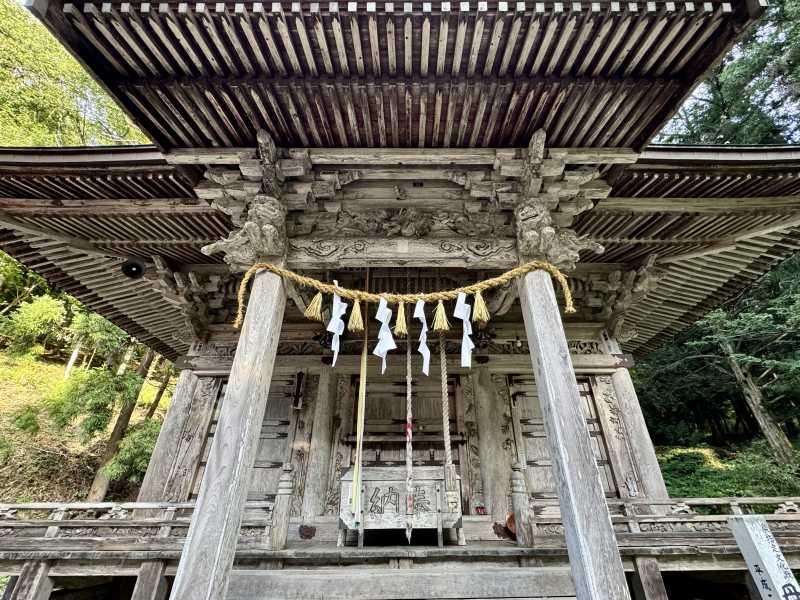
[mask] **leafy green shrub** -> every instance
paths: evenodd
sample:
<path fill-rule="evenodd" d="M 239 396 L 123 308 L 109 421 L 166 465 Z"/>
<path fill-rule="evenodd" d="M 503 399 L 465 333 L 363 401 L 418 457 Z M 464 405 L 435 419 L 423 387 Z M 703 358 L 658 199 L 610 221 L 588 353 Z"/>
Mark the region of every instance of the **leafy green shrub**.
<path fill-rule="evenodd" d="M 16 411 L 12 419 L 13 425 L 20 430 L 31 435 L 35 435 L 40 431 L 39 418 L 39 407 L 32 405 L 26 405 Z"/>
<path fill-rule="evenodd" d="M 135 402 L 141 383 L 141 378 L 134 372 L 117 375 L 104 368 L 98 368 L 89 370 L 76 370 L 47 401 L 48 411 L 58 426 L 64 427 L 74 422 L 78 422 L 81 435 L 84 440 L 88 440 L 108 427 L 117 403 Z"/>
<path fill-rule="evenodd" d="M 112 461 L 106 466 L 106 472 L 112 481 L 119 481 L 123 480 L 135 485 L 140 484 L 147 469 L 161 426 L 160 422 L 152 420 L 147 420 L 131 426 L 120 445 L 119 451 Z"/>
<path fill-rule="evenodd" d="M 66 309 L 63 301 L 47 296 L 41 296 L 31 301 L 22 303 L 16 311 L 0 325 L 0 333 L 9 340 L 9 347 L 16 352 L 23 352 L 37 342 L 41 342 L 46 347 L 48 343 L 56 342 L 62 335 L 62 330 L 66 317 Z"/>
<path fill-rule="evenodd" d="M 729 452 L 707 447 L 681 448 L 661 448 L 657 453 L 667 487 L 671 496 L 678 497 L 776 496 L 800 494 L 800 478 L 791 470 L 777 463 L 767 443 L 761 440 Z"/>
<path fill-rule="evenodd" d="M 0 433 L 0 467 L 9 459 L 12 454 L 14 449 L 13 442 L 5 436 Z"/>

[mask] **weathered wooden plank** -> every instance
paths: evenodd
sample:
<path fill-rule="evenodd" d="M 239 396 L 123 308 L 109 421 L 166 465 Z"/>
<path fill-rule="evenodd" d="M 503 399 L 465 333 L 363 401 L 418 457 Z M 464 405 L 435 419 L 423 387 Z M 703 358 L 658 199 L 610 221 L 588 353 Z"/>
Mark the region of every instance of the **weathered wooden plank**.
<path fill-rule="evenodd" d="M 492 268 L 508 268 L 518 263 L 516 240 L 510 238 L 489 240 L 464 238 L 430 239 L 390 238 L 339 238 L 331 239 L 308 237 L 291 238 L 287 263 L 290 268 L 314 270 L 362 266 L 367 262 L 372 266 L 430 266 L 434 256 L 437 267 Z"/>
<path fill-rule="evenodd" d="M 199 378 L 187 369 L 181 373 L 168 413 L 161 430 L 138 496 L 138 501 L 159 501 L 180 502 L 188 499 L 201 456 L 202 446 L 205 441 L 221 385 L 221 379 L 210 377 Z"/>
<path fill-rule="evenodd" d="M 333 415 L 337 385 L 337 377 L 330 368 L 323 366 L 319 374 L 319 379 L 314 409 L 313 427 L 306 475 L 301 517 L 304 522 L 313 522 L 314 518 L 324 513 L 329 481 L 328 479 L 333 441 L 332 437 Z"/>
<path fill-rule="evenodd" d="M 620 365 L 611 376 L 616 402 L 619 409 L 619 416 L 623 422 L 630 441 L 629 445 L 638 476 L 643 488 L 638 495 L 652 499 L 665 499 L 669 497 L 656 455 L 629 370 L 624 366 Z M 616 341 L 605 338 L 606 351 L 617 354 L 620 350 L 619 345 Z"/>
<path fill-rule="evenodd" d="M 503 420 L 509 406 L 504 406 L 503 399 L 496 389 L 489 371 L 486 367 L 479 367 L 473 370 L 473 385 L 478 431 L 478 445 L 480 460 L 480 466 L 486 510 L 495 521 L 504 522 L 509 509 L 508 498 L 512 458 L 505 449 L 503 428 L 508 424 Z"/>
<path fill-rule="evenodd" d="M 669 600 L 667 594 L 657 559 L 652 557 L 635 557 L 634 562 L 635 574 L 633 588 L 634 596 L 634 600 Z"/>
<path fill-rule="evenodd" d="M 544 422 L 552 457 L 565 533 L 577 598 L 581 600 L 622 600 L 630 598 L 615 536 L 587 429 L 566 339 L 550 275 L 542 271 L 535 271 L 518 280 L 518 284 L 524 319 Z"/>
<path fill-rule="evenodd" d="M 13 590 L 10 595 L 10 600 L 48 600 L 53 589 L 53 582 L 49 572 L 50 566 L 48 562 L 44 561 L 32 561 L 25 564 L 21 572 L 14 585 Z"/>
<path fill-rule="evenodd" d="M 191 524 L 171 595 L 172 600 L 220 599 L 225 597 L 246 499 L 246 493 L 266 407 L 286 300 L 285 290 L 281 277 L 263 272 L 256 275 L 223 403 Z"/>
<path fill-rule="evenodd" d="M 490 569 L 468 568 L 454 569 L 416 568 L 412 571 L 382 569 L 350 570 L 340 569 L 309 570 L 236 571 L 229 590 L 228 600 L 251 600 L 273 598 L 294 598 L 301 589 L 302 597 L 311 600 L 351 600 L 355 598 L 369 598 L 373 600 L 401 600 L 421 598 L 438 599 L 487 598 L 568 598 L 574 595 L 568 569 L 560 568 L 500 568 Z"/>
<path fill-rule="evenodd" d="M 791 212 L 800 209 L 800 196 L 760 196 L 758 197 L 611 197 L 599 199 L 595 209 L 608 212 L 629 213 L 695 213 L 710 214 L 760 212 L 772 212 L 776 213 Z"/>
<path fill-rule="evenodd" d="M 742 515 L 730 517 L 729 522 L 737 543 L 747 564 L 750 574 L 756 583 L 760 596 L 764 600 L 769 600 L 777 596 L 786 599 L 796 597 L 800 591 L 800 586 L 795 578 L 789 565 L 766 521 L 761 515 Z"/>

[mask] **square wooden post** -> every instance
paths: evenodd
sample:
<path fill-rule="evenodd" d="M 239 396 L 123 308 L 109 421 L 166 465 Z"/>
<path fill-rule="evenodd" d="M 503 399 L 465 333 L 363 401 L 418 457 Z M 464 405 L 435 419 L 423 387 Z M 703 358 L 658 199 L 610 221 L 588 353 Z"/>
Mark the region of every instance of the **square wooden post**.
<path fill-rule="evenodd" d="M 245 317 L 200 490 L 170 596 L 171 600 L 224 600 L 234 559 L 253 464 L 264 417 L 285 307 L 285 288 L 281 278 L 269 272 L 261 272 L 255 276 Z"/>
<path fill-rule="evenodd" d="M 613 528 L 583 412 L 576 379 L 550 275 L 543 271 L 533 271 L 517 282 L 547 438 L 550 447 L 572 573 L 578 600 L 628 600 L 630 596 Z"/>
<path fill-rule="evenodd" d="M 611 377 L 618 407 L 630 440 L 630 448 L 644 489 L 639 491 L 641 496 L 657 500 L 669 499 L 669 496 L 655 451 L 641 408 L 629 370 L 625 367 L 618 367 Z M 606 351 L 613 354 L 621 354 L 621 348 L 616 340 L 604 333 L 603 338 Z"/>
<path fill-rule="evenodd" d="M 324 514 L 326 497 L 329 483 L 328 479 L 333 442 L 333 419 L 337 378 L 330 367 L 323 366 L 319 375 L 318 389 L 315 403 L 310 448 L 305 480 L 305 486 L 301 516 L 304 524 L 312 525 L 316 517 Z M 338 481 L 334 484 L 339 485 Z"/>

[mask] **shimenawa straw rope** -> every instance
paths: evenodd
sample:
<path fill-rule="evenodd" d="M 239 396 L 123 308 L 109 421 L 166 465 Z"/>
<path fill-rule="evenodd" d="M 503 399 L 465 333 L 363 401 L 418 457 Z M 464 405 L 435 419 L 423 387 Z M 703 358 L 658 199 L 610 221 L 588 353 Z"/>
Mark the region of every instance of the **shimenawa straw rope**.
<path fill-rule="evenodd" d="M 390 304 L 413 303 L 422 299 L 425 303 L 455 300 L 460 292 L 470 295 L 478 295 L 487 290 L 499 287 L 535 270 L 545 270 L 559 283 L 564 296 L 565 313 L 575 313 L 572 295 L 565 275 L 551 263 L 544 261 L 530 261 L 495 277 L 466 286 L 450 290 L 436 292 L 403 294 L 387 293 L 376 293 L 339 287 L 292 271 L 270 263 L 257 263 L 250 267 L 241 281 L 238 292 L 238 309 L 234 327 L 239 328 L 244 318 L 245 306 L 245 298 L 249 281 L 259 270 L 266 270 L 289 280 L 302 287 L 312 288 L 323 294 L 335 294 L 358 303 L 363 302 L 378 303 L 382 297 Z M 317 306 L 322 300 L 315 298 L 313 304 Z"/>

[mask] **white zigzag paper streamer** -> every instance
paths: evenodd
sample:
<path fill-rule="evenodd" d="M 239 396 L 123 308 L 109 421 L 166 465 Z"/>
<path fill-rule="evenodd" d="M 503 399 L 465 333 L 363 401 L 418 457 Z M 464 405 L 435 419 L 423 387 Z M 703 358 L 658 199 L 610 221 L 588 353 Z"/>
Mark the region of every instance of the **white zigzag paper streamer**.
<path fill-rule="evenodd" d="M 466 303 L 466 294 L 462 291 L 458 295 L 453 315 L 462 320 L 462 325 L 463 331 L 461 349 L 461 368 L 471 368 L 471 362 L 472 350 L 476 347 L 471 338 L 472 328 L 470 320 L 471 312 L 471 306 Z"/>
<path fill-rule="evenodd" d="M 377 344 L 373 352 L 373 354 L 382 358 L 382 374 L 385 372 L 387 364 L 386 358 L 389 351 L 397 348 L 390 327 L 391 318 L 393 313 L 385 299 L 381 297 L 376 314 L 376 318 L 381 324 L 378 336 Z"/>
<path fill-rule="evenodd" d="M 340 348 L 340 337 L 343 333 L 345 328 L 345 324 L 342 318 L 346 312 L 348 305 L 342 301 L 338 295 L 334 294 L 333 297 L 332 313 L 331 318 L 326 328 L 327 331 L 333 334 L 331 343 L 331 347 L 333 354 L 332 366 L 335 366 Z M 334 280 L 333 282 L 335 286 L 338 286 L 338 281 Z"/>
<path fill-rule="evenodd" d="M 423 300 L 418 300 L 415 305 L 413 317 L 421 322 L 421 330 L 419 338 L 418 352 L 423 356 L 423 364 L 422 371 L 426 376 L 429 375 L 429 369 L 431 353 L 427 345 L 427 335 L 428 327 L 424 307 L 425 304 Z"/>

